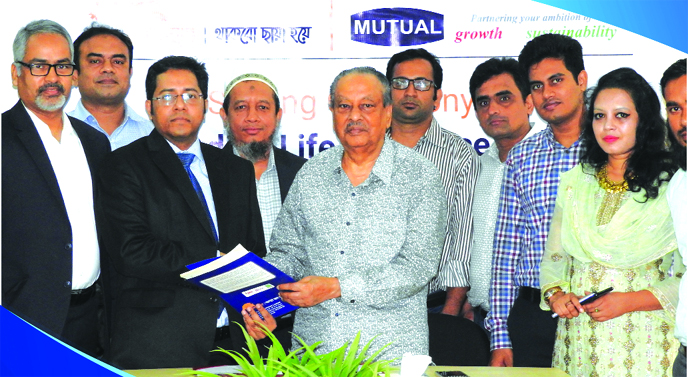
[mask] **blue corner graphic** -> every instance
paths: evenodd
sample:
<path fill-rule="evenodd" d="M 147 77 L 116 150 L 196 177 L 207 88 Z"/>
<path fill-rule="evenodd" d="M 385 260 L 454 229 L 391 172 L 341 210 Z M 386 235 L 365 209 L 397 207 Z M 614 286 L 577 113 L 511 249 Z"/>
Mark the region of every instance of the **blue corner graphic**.
<path fill-rule="evenodd" d="M 0 306 L 0 376 L 29 376 L 33 377 L 54 376 L 89 376 L 98 377 L 131 376 L 131 375 L 92 358 L 72 348 L 39 330 L 7 310 L 6 308 Z"/>
<path fill-rule="evenodd" d="M 688 0 L 542 0 L 534 0 L 537 2 L 549 5 L 595 19 L 630 31 L 669 46 L 688 54 Z"/>

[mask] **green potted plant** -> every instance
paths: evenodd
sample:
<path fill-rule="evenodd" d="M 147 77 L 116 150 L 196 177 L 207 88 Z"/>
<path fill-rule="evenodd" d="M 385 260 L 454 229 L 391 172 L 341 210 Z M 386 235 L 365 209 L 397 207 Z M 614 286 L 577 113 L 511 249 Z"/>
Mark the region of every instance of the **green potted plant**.
<path fill-rule="evenodd" d="M 318 355 L 314 351 L 321 342 L 308 345 L 299 337 L 294 335 L 303 346 L 287 354 L 277 339 L 269 330 L 265 332 L 272 342 L 266 358 L 261 357 L 255 340 L 250 337 L 242 325 L 242 329 L 248 347 L 247 351 L 248 357 L 238 352 L 230 350 L 218 350 L 214 352 L 225 352 L 237 362 L 241 370 L 241 374 L 229 374 L 233 377 L 275 377 L 280 373 L 287 377 L 377 377 L 382 375 L 389 377 L 392 372 L 398 372 L 399 368 L 390 365 L 394 360 L 383 360 L 373 361 L 389 344 L 376 351 L 371 355 L 367 357 L 373 338 L 359 351 L 360 331 L 351 342 L 347 342 L 339 348 L 326 354 Z M 183 374 L 207 377 L 216 377 L 216 374 L 200 371 L 190 371 Z"/>

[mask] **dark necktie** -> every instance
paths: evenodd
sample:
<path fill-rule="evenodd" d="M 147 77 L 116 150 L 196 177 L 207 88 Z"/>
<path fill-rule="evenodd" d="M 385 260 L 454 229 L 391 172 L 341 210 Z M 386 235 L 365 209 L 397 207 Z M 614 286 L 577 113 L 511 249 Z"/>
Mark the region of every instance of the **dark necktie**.
<path fill-rule="evenodd" d="M 204 209 L 208 219 L 216 244 L 219 242 L 218 236 L 211 215 L 204 195 L 200 185 L 190 168 L 191 164 L 195 158 L 195 154 L 185 153 L 177 153 L 177 155 L 181 161 L 188 175 L 194 189 Z"/>

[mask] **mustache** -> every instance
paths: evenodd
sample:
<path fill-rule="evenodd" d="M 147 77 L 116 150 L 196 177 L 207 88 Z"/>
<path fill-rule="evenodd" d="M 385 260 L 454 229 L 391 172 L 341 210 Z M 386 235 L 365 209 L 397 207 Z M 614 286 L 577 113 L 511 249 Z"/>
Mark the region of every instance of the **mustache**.
<path fill-rule="evenodd" d="M 97 77 L 96 81 L 101 81 L 107 79 L 115 80 L 115 75 L 112 73 L 106 73 Z"/>
<path fill-rule="evenodd" d="M 409 102 L 414 104 L 416 105 L 420 105 L 420 101 L 417 99 L 409 96 L 405 96 L 401 101 L 398 102 L 402 103 L 406 103 Z"/>
<path fill-rule="evenodd" d="M 503 121 L 507 121 L 508 119 L 509 118 L 499 115 L 492 115 L 494 116 L 490 116 L 487 121 L 488 123 L 496 120 Z"/>
<path fill-rule="evenodd" d="M 356 127 L 365 127 L 365 124 L 361 121 L 351 121 L 346 124 L 345 131 L 346 132 L 350 131 L 351 128 Z"/>
<path fill-rule="evenodd" d="M 40 87 L 39 86 L 38 93 L 40 94 L 47 90 L 51 88 L 55 88 L 62 94 L 64 94 L 64 88 L 62 84 L 58 83 L 48 83 L 44 85 Z"/>

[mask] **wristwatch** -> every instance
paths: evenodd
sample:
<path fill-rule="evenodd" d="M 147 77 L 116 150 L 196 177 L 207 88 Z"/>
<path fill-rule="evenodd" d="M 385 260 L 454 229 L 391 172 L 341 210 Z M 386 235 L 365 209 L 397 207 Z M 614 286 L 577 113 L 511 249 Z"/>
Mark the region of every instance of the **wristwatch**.
<path fill-rule="evenodd" d="M 563 292 L 563 290 L 558 286 L 548 289 L 544 294 L 544 300 L 547 305 L 551 305 L 549 301 L 552 296 L 559 292 Z"/>

